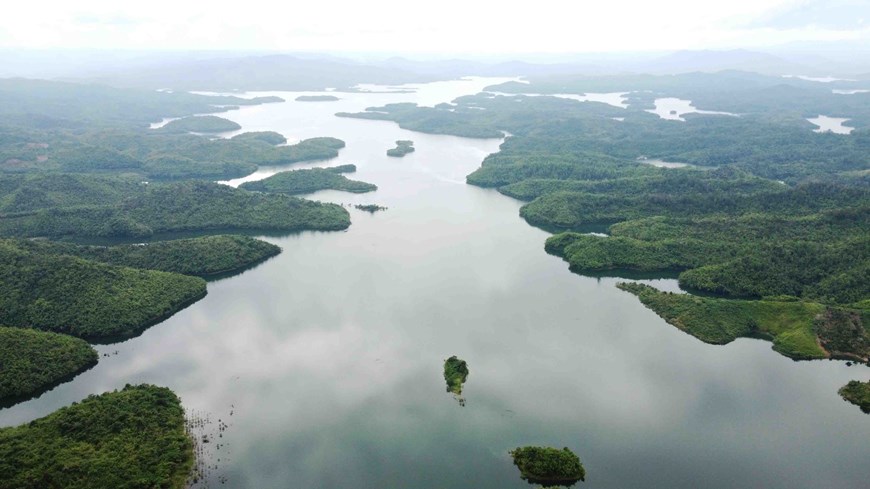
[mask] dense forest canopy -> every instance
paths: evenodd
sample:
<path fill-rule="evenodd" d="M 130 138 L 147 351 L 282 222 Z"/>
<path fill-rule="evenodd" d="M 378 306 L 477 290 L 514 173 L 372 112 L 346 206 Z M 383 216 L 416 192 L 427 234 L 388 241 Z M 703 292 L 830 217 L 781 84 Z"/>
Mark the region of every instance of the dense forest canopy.
<path fill-rule="evenodd" d="M 64 380 L 96 364 L 98 360 L 98 354 L 88 343 L 83 340 L 65 335 L 31 329 L 15 328 L 0 326 L 0 393 L 0 406 L 13 401 L 36 395 Z"/>
<path fill-rule="evenodd" d="M 188 275 L 207 277 L 242 270 L 280 253 L 281 248 L 270 243 L 247 236 L 237 235 L 214 235 L 186 239 L 106 246 L 91 246 L 45 240 L 17 240 L 13 242 L 14 246 L 35 253 L 57 255 L 68 255 L 111 265 L 178 273 Z"/>
<path fill-rule="evenodd" d="M 291 195 L 300 195 L 328 189 L 356 193 L 364 193 L 377 190 L 377 185 L 349 179 L 342 174 L 356 171 L 356 167 L 352 165 L 343 165 L 334 167 L 296 170 L 281 172 L 261 180 L 241 184 L 240 188 L 247 190 L 274 193 L 279 193 Z"/>
<path fill-rule="evenodd" d="M 206 295 L 206 283 L 203 279 L 172 273 L 113 266 L 66 255 L 36 252 L 17 247 L 13 241 L 0 241 L 0 324 L 65 333 L 75 336 L 95 339 L 105 337 L 134 335 L 149 326 L 168 317 L 180 309 Z"/>
<path fill-rule="evenodd" d="M 178 489 L 185 487 L 189 472 L 194 464 L 193 442 L 185 431 L 184 411 L 179 398 L 167 388 L 148 385 L 127 386 L 123 390 L 94 395 L 25 425 L 0 429 L 0 489 L 81 488 L 155 488 Z"/>

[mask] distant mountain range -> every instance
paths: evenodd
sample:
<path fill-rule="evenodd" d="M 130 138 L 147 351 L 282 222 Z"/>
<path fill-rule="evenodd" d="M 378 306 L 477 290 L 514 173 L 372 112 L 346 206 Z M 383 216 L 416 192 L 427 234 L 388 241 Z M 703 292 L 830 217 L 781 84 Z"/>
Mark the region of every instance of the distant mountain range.
<path fill-rule="evenodd" d="M 43 51 L 22 53 L 14 50 L 0 50 L 0 76 L 21 76 L 106 84 L 115 86 L 156 89 L 233 91 L 272 90 L 322 90 L 326 88 L 348 90 L 359 84 L 395 85 L 453 79 L 463 76 L 503 76 L 542 77 L 562 75 L 671 74 L 733 70 L 770 75 L 838 76 L 870 81 L 870 73 L 856 74 L 870 70 L 870 51 L 861 51 L 847 71 L 839 58 L 829 59 L 821 51 L 805 52 L 783 50 L 777 54 L 739 49 L 735 50 L 687 50 L 670 53 L 602 54 L 532 57 L 521 60 L 476 60 L 460 59 L 418 60 L 401 57 L 362 61 L 334 55 L 305 53 L 279 54 L 216 52 L 79 52 Z"/>
<path fill-rule="evenodd" d="M 714 72 L 728 70 L 746 71 L 769 75 L 802 75 L 821 74 L 828 75 L 828 72 L 822 73 L 817 68 L 787 60 L 775 55 L 759 52 L 744 50 L 737 50 L 719 51 L 703 50 L 701 51 L 679 51 L 656 59 L 651 62 L 635 66 L 632 71 L 644 72 L 655 74 L 673 74 L 699 71 L 704 72 Z"/>

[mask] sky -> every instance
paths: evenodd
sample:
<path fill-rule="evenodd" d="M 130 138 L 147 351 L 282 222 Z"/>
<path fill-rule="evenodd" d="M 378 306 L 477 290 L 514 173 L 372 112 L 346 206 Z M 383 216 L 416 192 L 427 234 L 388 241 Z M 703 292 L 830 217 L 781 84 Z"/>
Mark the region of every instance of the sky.
<path fill-rule="evenodd" d="M 328 51 L 419 53 L 565 53 L 750 48 L 780 45 L 793 42 L 870 40 L 870 0 L 738 0 L 716 1 L 692 0 L 595 0 L 513 2 L 482 0 L 444 0 L 417 2 L 391 0 L 345 1 L 328 0 L 279 2 L 258 0 L 193 2 L 157 0 L 127 2 L 98 0 L 58 1 L 30 0 L 5 8 L 0 20 L 0 48 L 97 48 L 116 49 Z"/>

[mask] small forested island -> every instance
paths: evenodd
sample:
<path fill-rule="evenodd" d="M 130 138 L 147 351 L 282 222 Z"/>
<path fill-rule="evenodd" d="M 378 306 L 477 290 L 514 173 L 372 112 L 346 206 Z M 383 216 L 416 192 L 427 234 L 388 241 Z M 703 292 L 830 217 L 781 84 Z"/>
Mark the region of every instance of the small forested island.
<path fill-rule="evenodd" d="M 178 397 L 169 389 L 150 385 L 127 386 L 121 390 L 93 396 L 24 425 L 0 429 L 0 489 L 42 489 L 52 487 L 71 489 L 116 488 L 154 488 L 183 489 L 194 463 L 194 446 L 185 429 L 184 411 Z"/>
<path fill-rule="evenodd" d="M 356 171 L 355 165 L 342 165 L 336 167 L 295 170 L 278 173 L 262 180 L 242 183 L 239 187 L 245 190 L 293 195 L 305 194 L 327 189 L 357 193 L 363 193 L 377 190 L 377 186 L 366 182 L 351 180 L 341 174 Z"/>
<path fill-rule="evenodd" d="M 382 206 L 375 204 L 358 204 L 353 207 L 359 210 L 365 211 L 370 213 L 374 213 L 380 211 L 387 210 L 387 207 Z"/>
<path fill-rule="evenodd" d="M 414 145 L 413 141 L 407 140 L 396 140 L 396 147 L 391 149 L 387 150 L 387 155 L 393 157 L 402 157 L 410 153 L 415 151 Z"/>
<path fill-rule="evenodd" d="M 91 367 L 98 363 L 98 353 L 85 340 L 65 335 L 29 329 L 4 327 L 0 326 L 0 407 L 15 401 L 34 396 Z"/>
<path fill-rule="evenodd" d="M 452 393 L 457 396 L 461 396 L 463 386 L 466 381 L 469 374 L 467 363 L 463 360 L 459 359 L 454 355 L 444 361 L 444 376 L 447 386 L 447 391 Z"/>
<path fill-rule="evenodd" d="M 234 131 L 242 128 L 238 123 L 216 116 L 207 115 L 209 116 L 193 116 L 172 120 L 159 129 L 164 132 L 185 133 L 189 132 L 200 133 L 217 133 Z"/>
<path fill-rule="evenodd" d="M 857 406 L 865 413 L 870 414 L 870 382 L 862 382 L 852 380 L 839 390 L 839 394 L 843 397 L 843 399 Z"/>
<path fill-rule="evenodd" d="M 578 481 L 585 481 L 585 470 L 578 456 L 568 448 L 558 449 L 549 447 L 527 446 L 517 448 L 509 452 L 513 459 L 514 464 L 519 468 L 522 478 L 531 484 L 539 484 L 545 487 L 562 486 L 568 487 L 573 485 Z"/>
<path fill-rule="evenodd" d="M 286 137 L 279 133 L 272 131 L 255 131 L 253 132 L 245 132 L 234 136 L 230 139 L 237 140 L 252 140 L 264 142 L 273 145 L 279 145 L 288 143 Z"/>
<path fill-rule="evenodd" d="M 248 236 L 236 235 L 215 235 L 201 237 L 144 243 L 108 246 L 88 246 L 44 240 L 16 240 L 13 245 L 34 253 L 76 256 L 80 258 L 112 265 L 177 273 L 203 277 L 228 273 L 244 269 L 280 253 L 281 247 Z"/>
<path fill-rule="evenodd" d="M 333 95 L 301 95 L 294 100 L 301 102 L 316 102 L 333 101 L 337 101 L 341 99 Z"/>

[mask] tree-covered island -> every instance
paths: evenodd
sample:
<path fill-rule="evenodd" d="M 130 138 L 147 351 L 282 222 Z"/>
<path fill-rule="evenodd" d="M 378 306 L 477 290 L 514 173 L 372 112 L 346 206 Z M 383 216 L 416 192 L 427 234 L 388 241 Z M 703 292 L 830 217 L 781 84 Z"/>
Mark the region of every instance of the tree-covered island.
<path fill-rule="evenodd" d="M 341 99 L 336 96 L 332 95 L 300 95 L 295 100 L 299 102 L 324 102 L 337 101 Z"/>
<path fill-rule="evenodd" d="M 295 170 L 278 173 L 262 180 L 243 183 L 240 188 L 247 190 L 271 193 L 278 193 L 292 195 L 306 194 L 328 189 L 356 193 L 364 193 L 377 190 L 377 185 L 349 179 L 342 174 L 356 171 L 355 165 L 342 165 L 336 167 Z"/>
<path fill-rule="evenodd" d="M 513 459 L 514 464 L 520 471 L 522 479 L 532 484 L 539 484 L 545 487 L 563 486 L 568 487 L 579 481 L 584 481 L 586 475 L 585 470 L 578 456 L 566 447 L 562 449 L 547 447 L 527 446 L 517 448 L 509 452 Z"/>
<path fill-rule="evenodd" d="M 443 368 L 443 374 L 446 384 L 447 392 L 452 393 L 462 407 L 465 405 L 465 400 L 462 396 L 462 390 L 469 374 L 468 366 L 466 362 L 458 358 L 454 355 L 445 360 Z"/>
<path fill-rule="evenodd" d="M 410 153 L 415 151 L 414 145 L 413 141 L 407 140 L 397 140 L 395 148 L 388 149 L 386 155 L 392 157 L 402 157 Z"/>

